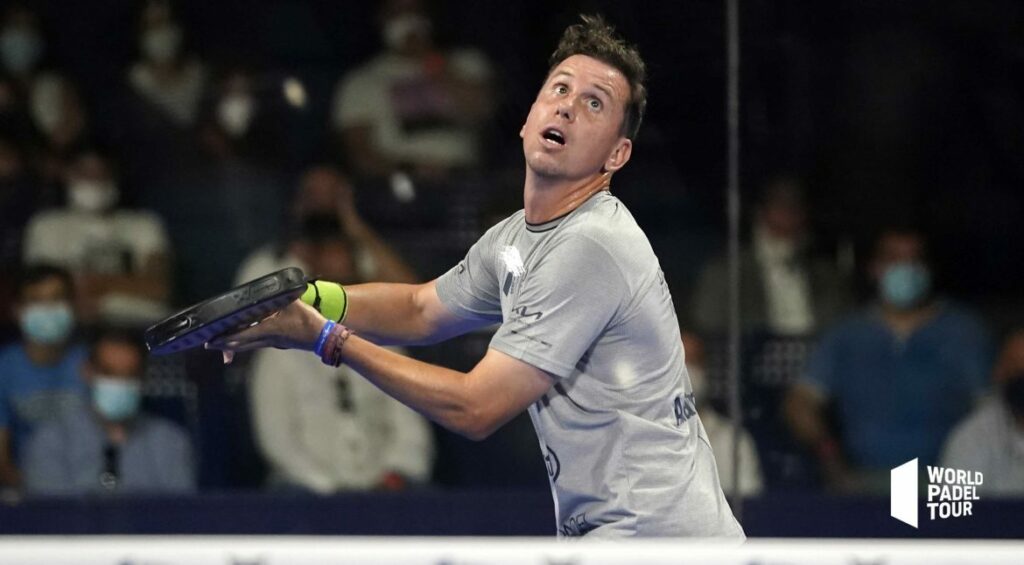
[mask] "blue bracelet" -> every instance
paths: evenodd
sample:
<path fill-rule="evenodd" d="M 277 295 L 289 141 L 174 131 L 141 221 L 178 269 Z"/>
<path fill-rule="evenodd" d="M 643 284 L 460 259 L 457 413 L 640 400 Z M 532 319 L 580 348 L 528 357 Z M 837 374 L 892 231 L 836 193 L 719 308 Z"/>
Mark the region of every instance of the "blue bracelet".
<path fill-rule="evenodd" d="M 315 355 L 322 357 L 323 349 L 327 339 L 336 324 L 334 321 L 328 320 L 321 331 L 314 348 Z"/>

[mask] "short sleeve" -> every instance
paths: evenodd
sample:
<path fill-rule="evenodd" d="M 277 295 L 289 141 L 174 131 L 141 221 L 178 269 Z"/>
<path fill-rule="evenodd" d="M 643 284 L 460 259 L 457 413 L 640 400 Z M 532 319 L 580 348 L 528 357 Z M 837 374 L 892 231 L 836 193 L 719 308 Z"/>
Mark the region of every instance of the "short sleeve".
<path fill-rule="evenodd" d="M 374 110 L 382 103 L 379 93 L 373 81 L 365 71 L 355 71 L 353 74 L 341 80 L 334 96 L 332 114 L 332 125 L 336 130 L 363 125 L 371 125 L 377 121 Z"/>
<path fill-rule="evenodd" d="M 162 222 L 155 214 L 148 212 L 134 212 L 132 216 L 130 240 L 134 252 L 141 262 L 153 255 L 167 253 L 170 247 L 168 238 Z"/>
<path fill-rule="evenodd" d="M 610 252 L 597 241 L 584 235 L 568 233 L 562 241 L 556 242 L 543 258 L 524 276 L 513 311 L 492 339 L 491 347 L 512 357 L 519 359 L 558 377 L 567 377 L 574 372 L 580 359 L 605 330 L 629 295 L 627 285 L 618 263 Z"/>
<path fill-rule="evenodd" d="M 837 376 L 837 368 L 840 337 L 835 329 L 822 337 L 809 358 L 803 375 L 799 382 L 810 387 L 824 397 L 831 397 L 835 392 Z"/>
<path fill-rule="evenodd" d="M 491 322 L 501 322 L 502 314 L 497 278 L 494 266 L 495 249 L 494 242 L 498 232 L 505 223 L 500 223 L 491 229 L 472 246 L 463 260 L 436 280 L 436 290 L 440 300 L 452 313 L 463 318 Z"/>
<path fill-rule="evenodd" d="M 465 49 L 452 52 L 450 56 L 450 65 L 460 78 L 478 82 L 483 82 L 489 80 L 492 74 L 490 65 L 486 57 L 478 50 Z"/>

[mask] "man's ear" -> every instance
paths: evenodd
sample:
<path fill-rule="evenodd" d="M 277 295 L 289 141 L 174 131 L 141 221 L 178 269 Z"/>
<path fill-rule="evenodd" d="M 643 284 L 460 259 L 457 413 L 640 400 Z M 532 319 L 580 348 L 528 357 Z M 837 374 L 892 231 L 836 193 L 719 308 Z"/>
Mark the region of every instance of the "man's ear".
<path fill-rule="evenodd" d="M 525 130 L 526 126 L 525 121 L 521 128 L 519 134 L 520 137 L 523 138 L 525 137 Z"/>
<path fill-rule="evenodd" d="M 622 168 L 627 163 L 631 156 L 632 142 L 629 138 L 621 137 L 615 147 L 610 154 L 603 167 L 605 172 L 613 173 Z"/>

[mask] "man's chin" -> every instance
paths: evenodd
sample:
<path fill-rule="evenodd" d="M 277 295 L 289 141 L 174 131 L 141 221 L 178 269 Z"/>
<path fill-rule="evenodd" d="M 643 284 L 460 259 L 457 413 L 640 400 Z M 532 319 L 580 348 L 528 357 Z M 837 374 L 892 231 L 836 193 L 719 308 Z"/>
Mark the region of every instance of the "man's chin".
<path fill-rule="evenodd" d="M 557 178 L 563 176 L 565 172 L 562 166 L 549 156 L 541 154 L 532 157 L 527 157 L 526 162 L 527 166 L 531 173 L 543 178 Z"/>

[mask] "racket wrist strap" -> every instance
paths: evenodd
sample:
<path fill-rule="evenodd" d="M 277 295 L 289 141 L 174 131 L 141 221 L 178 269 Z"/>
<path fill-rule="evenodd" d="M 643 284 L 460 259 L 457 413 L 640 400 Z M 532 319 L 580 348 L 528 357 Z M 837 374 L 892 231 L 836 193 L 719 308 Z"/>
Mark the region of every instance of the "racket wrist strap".
<path fill-rule="evenodd" d="M 301 297 L 302 301 L 318 310 L 326 318 L 341 324 L 344 320 L 347 313 L 347 294 L 343 286 L 334 282 L 319 280 L 314 280 L 307 283 L 307 288 Z"/>

